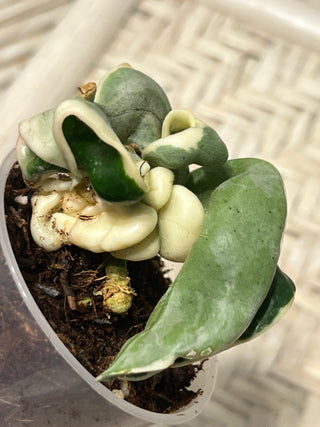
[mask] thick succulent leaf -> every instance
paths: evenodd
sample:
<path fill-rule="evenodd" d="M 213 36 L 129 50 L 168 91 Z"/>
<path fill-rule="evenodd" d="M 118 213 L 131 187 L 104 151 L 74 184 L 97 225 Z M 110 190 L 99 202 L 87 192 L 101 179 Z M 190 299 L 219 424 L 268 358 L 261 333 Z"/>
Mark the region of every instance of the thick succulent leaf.
<path fill-rule="evenodd" d="M 187 360 L 191 363 L 216 353 L 226 348 L 241 336 L 252 321 L 268 292 L 275 273 L 286 215 L 286 201 L 281 177 L 275 168 L 268 163 L 257 159 L 240 159 L 229 161 L 225 167 L 225 172 L 229 178 L 217 187 L 213 193 L 207 210 L 201 235 L 195 243 L 177 278 L 152 313 L 144 331 L 128 340 L 109 369 L 99 376 L 99 380 L 117 376 L 129 377 L 162 370 L 181 360 Z"/>
<path fill-rule="evenodd" d="M 251 323 L 245 331 L 233 345 L 237 345 L 255 338 L 263 333 L 280 320 L 287 313 L 293 302 L 295 294 L 295 286 L 292 280 L 291 280 L 278 266 L 270 289 L 267 295 Z"/>
<path fill-rule="evenodd" d="M 63 154 L 57 145 L 56 141 L 53 134 L 53 130 L 54 110 L 48 110 L 22 122 L 19 127 L 19 131 L 21 139 L 28 148 L 43 161 L 63 168 L 67 168 L 67 164 Z"/>
<path fill-rule="evenodd" d="M 54 164 L 62 167 L 71 172 L 73 178 L 76 184 L 87 173 L 95 190 L 102 198 L 113 202 L 137 200 L 142 197 L 147 188 L 136 164 L 132 157 L 112 129 L 104 112 L 97 105 L 80 98 L 67 100 L 61 103 L 54 112 L 47 112 L 30 119 L 21 125 L 21 136 L 17 145 L 19 161 L 28 178 L 37 178 L 38 174 L 51 168 L 50 164 L 44 163 L 50 161 Z"/>
<path fill-rule="evenodd" d="M 214 130 L 198 119 L 188 110 L 172 110 L 166 117 L 163 123 L 161 138 L 148 145 L 142 152 L 142 157 L 154 166 L 160 166 L 175 170 L 183 170 L 191 164 L 203 165 L 212 168 L 223 165 L 226 161 L 228 157 L 228 152 L 225 145 L 219 136 Z"/>
<path fill-rule="evenodd" d="M 21 169 L 23 175 L 27 180 L 32 181 L 36 181 L 40 180 L 43 175 L 47 173 L 60 172 L 67 172 L 67 170 L 53 164 L 45 161 L 34 153 L 27 145 L 23 139 L 19 137 L 17 142 L 16 149 L 18 159 Z"/>
<path fill-rule="evenodd" d="M 53 124 L 54 110 L 48 110 L 20 123 L 19 130 L 19 136 L 16 148 L 18 158 L 24 177 L 29 180 L 36 181 L 41 177 L 41 175 L 50 171 L 57 171 L 66 170 L 68 165 L 53 135 Z"/>
<path fill-rule="evenodd" d="M 213 169 L 202 167 L 190 172 L 184 185 L 189 189 L 194 193 L 195 193 L 203 205 L 206 210 L 209 205 L 211 196 L 213 192 L 218 186 L 229 178 L 229 174 L 225 167 L 221 167 Z"/>
<path fill-rule="evenodd" d="M 100 105 L 104 110 L 113 129 L 124 144 L 136 143 L 141 150 L 152 141 L 159 138 L 161 134 L 162 123 L 166 115 L 171 109 L 170 104 L 166 95 L 162 89 L 153 79 L 141 72 L 134 69 L 127 65 L 123 65 L 116 69 L 108 75 L 98 84 L 97 91 L 94 102 Z"/>
<path fill-rule="evenodd" d="M 106 200 L 113 202 L 136 200 L 141 198 L 147 188 L 132 158 L 111 127 L 104 113 L 93 103 L 78 98 L 65 101 L 59 105 L 55 113 L 53 130 L 57 143 L 68 158 L 68 166 L 74 175 L 80 166 L 88 172 L 91 183 L 99 195 Z M 76 165 L 73 164 L 76 159 Z"/>
<path fill-rule="evenodd" d="M 227 349 L 254 339 L 268 330 L 283 318 L 293 303 L 295 294 L 295 286 L 292 280 L 278 267 L 277 267 L 275 275 L 268 293 L 250 324 L 240 337 L 222 350 L 227 350 Z M 174 363 L 172 367 L 179 367 L 190 363 L 190 361 L 181 358 Z"/>

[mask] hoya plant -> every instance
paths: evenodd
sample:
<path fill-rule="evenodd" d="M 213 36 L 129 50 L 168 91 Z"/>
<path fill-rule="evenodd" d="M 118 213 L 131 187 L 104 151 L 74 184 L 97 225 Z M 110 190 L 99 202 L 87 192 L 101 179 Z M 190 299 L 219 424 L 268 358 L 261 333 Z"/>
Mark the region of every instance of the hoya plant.
<path fill-rule="evenodd" d="M 254 158 L 228 159 L 228 150 L 218 134 L 190 111 L 172 109 L 166 95 L 159 85 L 149 77 L 127 65 L 123 65 L 110 72 L 97 86 L 92 83 L 82 86 L 76 96 L 63 102 L 55 109 L 43 112 L 21 123 L 17 148 L 18 159 L 25 181 L 34 189 L 32 201 L 31 233 L 36 244 L 48 251 L 54 251 L 65 245 L 74 245 L 92 252 L 106 254 L 106 279 L 96 293 L 103 295 L 105 312 L 124 313 L 130 309 L 135 293 L 127 276 L 126 262 L 146 260 L 158 255 L 167 260 L 183 263 L 180 273 L 154 309 L 144 330 L 127 341 L 110 367 L 96 378 L 100 381 L 115 377 L 139 380 L 171 367 L 194 363 L 258 336 L 282 317 L 293 301 L 295 290 L 294 284 L 277 266 L 286 216 L 286 199 L 281 175 L 269 162 Z"/>

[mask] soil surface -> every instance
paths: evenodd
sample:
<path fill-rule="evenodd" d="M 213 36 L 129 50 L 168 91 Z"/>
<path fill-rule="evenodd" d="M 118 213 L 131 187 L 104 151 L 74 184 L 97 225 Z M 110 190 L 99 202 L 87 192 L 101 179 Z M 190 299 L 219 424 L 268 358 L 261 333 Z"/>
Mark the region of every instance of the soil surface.
<path fill-rule="evenodd" d="M 97 254 L 72 246 L 66 246 L 54 252 L 49 253 L 35 245 L 29 232 L 29 224 L 31 212 L 30 200 L 32 192 L 25 184 L 22 178 L 19 166 L 15 164 L 12 169 L 7 181 L 5 197 L 7 227 L 16 258 L 25 280 L 35 300 L 51 326 L 69 350 L 92 375 L 96 376 L 108 367 L 127 339 L 143 330 L 149 315 L 170 284 L 164 273 L 161 259 L 157 257 L 148 261 L 127 263 L 131 284 L 137 294 L 134 298 L 132 308 L 124 315 L 109 314 L 103 311 L 102 296 L 92 294 L 105 275 L 105 254 Z M 202 391 L 194 392 L 187 389 L 199 368 L 191 366 L 166 370 L 146 380 L 135 382 L 121 380 L 105 383 L 107 387 L 123 394 L 125 399 L 138 406 L 153 411 L 163 413 L 173 412 L 187 404 Z M 86 297 L 90 297 L 90 304 L 80 304 Z"/>

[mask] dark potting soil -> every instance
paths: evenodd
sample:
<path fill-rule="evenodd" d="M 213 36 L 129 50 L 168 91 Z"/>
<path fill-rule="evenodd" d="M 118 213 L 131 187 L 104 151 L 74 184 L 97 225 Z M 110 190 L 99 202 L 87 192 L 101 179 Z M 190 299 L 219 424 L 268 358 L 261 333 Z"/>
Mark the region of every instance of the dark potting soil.
<path fill-rule="evenodd" d="M 6 220 L 9 235 L 16 258 L 22 274 L 35 300 L 51 326 L 68 349 L 91 374 L 96 376 L 107 368 L 128 338 L 143 330 L 147 320 L 153 309 L 170 284 L 164 274 L 162 260 L 158 257 L 147 261 L 128 263 L 128 268 L 131 284 L 137 294 L 134 298 L 132 308 L 124 315 L 106 314 L 103 309 L 101 296 L 93 296 L 93 291 L 99 283 L 99 279 L 105 275 L 104 262 L 105 254 L 95 254 L 74 246 L 66 246 L 54 252 L 49 253 L 38 247 L 33 241 L 29 231 L 29 224 L 31 213 L 30 199 L 31 189 L 27 188 L 21 174 L 20 167 L 16 164 L 12 168 L 7 181 L 5 195 Z M 202 391 L 195 392 L 187 389 L 200 368 L 190 366 L 166 370 L 146 380 L 135 382 L 116 380 L 104 384 L 112 390 L 124 390 L 126 400 L 138 406 L 155 412 L 166 413 L 173 412 L 186 405 Z M 92 302 L 87 305 L 73 303 L 90 296 Z"/>

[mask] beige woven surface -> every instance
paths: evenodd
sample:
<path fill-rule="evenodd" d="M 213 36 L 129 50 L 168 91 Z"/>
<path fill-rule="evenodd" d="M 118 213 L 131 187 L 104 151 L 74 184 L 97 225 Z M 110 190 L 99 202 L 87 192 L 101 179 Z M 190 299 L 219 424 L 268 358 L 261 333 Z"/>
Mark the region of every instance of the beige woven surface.
<path fill-rule="evenodd" d="M 260 33 L 254 24 L 250 27 L 215 11 L 210 1 L 174 0 L 158 1 L 144 0 L 115 35 L 112 45 L 107 46 L 99 63 L 93 65 L 88 80 L 96 80 L 107 70 L 122 62 L 126 62 L 154 77 L 166 90 L 173 106 L 177 108 L 188 108 L 205 121 L 212 124 L 228 145 L 231 157 L 256 156 L 270 161 L 278 167 L 284 178 L 288 196 L 289 212 L 280 265 L 296 282 L 297 294 L 295 303 L 283 321 L 257 340 L 219 355 L 219 374 L 214 396 L 202 414 L 187 425 L 191 427 L 221 426 L 284 427 L 312 427 L 319 425 L 320 401 L 320 193 L 320 54 L 289 43 L 268 33 Z M 72 1 L 25 0 L 21 1 L 0 1 L 0 23 L 0 44 L 2 52 L 0 59 L 0 90 L 4 91 L 7 86 L 23 68 L 25 63 L 43 42 L 49 32 L 64 14 Z M 316 1 L 309 0 L 310 7 L 320 8 Z M 19 13 L 24 9 L 26 14 Z"/>
<path fill-rule="evenodd" d="M 13 83 L 26 64 L 32 57 L 46 40 L 51 31 L 63 17 L 75 0 L 0 0 L 0 95 Z"/>

